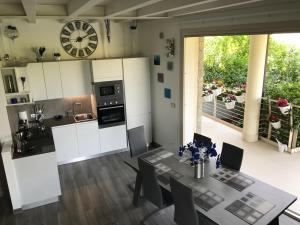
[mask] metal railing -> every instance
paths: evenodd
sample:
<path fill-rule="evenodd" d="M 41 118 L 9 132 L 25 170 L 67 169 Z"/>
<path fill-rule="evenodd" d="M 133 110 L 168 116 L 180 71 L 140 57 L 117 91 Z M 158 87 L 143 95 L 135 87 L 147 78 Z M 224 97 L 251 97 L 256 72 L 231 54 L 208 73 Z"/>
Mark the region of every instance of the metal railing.
<path fill-rule="evenodd" d="M 287 145 L 290 150 L 296 151 L 300 150 L 300 135 L 298 135 L 298 131 L 299 127 L 295 126 L 297 122 L 296 120 L 299 116 L 300 110 L 300 106 L 291 104 L 291 108 L 288 114 L 282 114 L 276 103 L 278 101 L 266 98 L 262 98 L 261 105 L 260 117 L 259 132 L 259 136 L 270 141 L 275 142 L 278 140 L 282 143 Z M 271 114 L 276 116 L 280 119 L 281 123 L 281 129 L 276 129 L 272 127 L 270 121 L 269 123 L 269 118 Z"/>
<path fill-rule="evenodd" d="M 240 103 L 236 102 L 234 108 L 232 109 L 227 109 L 224 102 L 222 101 L 222 97 L 218 96 L 216 97 L 215 95 L 212 102 L 203 102 L 202 105 L 202 112 L 214 118 L 216 118 L 226 122 L 237 127 L 241 128 L 243 127 L 244 113 L 244 103 Z"/>

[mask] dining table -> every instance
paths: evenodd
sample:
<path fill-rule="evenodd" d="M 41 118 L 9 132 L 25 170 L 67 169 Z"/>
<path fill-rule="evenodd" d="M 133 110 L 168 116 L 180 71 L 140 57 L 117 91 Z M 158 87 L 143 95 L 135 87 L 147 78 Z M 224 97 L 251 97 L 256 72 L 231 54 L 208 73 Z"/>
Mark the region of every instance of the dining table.
<path fill-rule="evenodd" d="M 223 167 L 216 168 L 216 158 L 208 158 L 204 163 L 204 176 L 201 178 L 194 178 L 194 166 L 191 165 L 189 157 L 179 157 L 177 148 L 171 147 L 160 147 L 135 157 L 125 156 L 123 161 L 136 172 L 136 179 L 133 197 L 133 205 L 139 206 L 141 195 L 143 177 L 141 175 L 138 164 L 138 157 L 153 165 L 156 169 L 157 177 L 159 185 L 167 191 L 171 192 L 169 180 L 170 176 L 174 177 L 193 190 L 195 208 L 197 212 L 207 217 L 216 224 L 223 225 L 268 225 L 279 225 L 279 216 L 292 204 L 297 200 L 297 197 L 287 192 L 246 174 L 242 172 Z M 253 163 L 254 168 L 256 163 Z"/>

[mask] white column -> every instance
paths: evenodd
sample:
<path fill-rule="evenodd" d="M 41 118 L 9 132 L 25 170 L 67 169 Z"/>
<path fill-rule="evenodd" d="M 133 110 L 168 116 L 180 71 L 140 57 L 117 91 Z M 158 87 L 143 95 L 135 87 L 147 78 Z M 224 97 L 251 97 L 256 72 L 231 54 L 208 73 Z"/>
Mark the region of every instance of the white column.
<path fill-rule="evenodd" d="M 247 83 L 245 103 L 244 123 L 243 132 L 243 139 L 248 142 L 256 142 L 258 139 L 259 119 L 260 115 L 260 107 L 263 87 L 265 66 L 265 62 L 267 49 L 267 45 L 268 35 L 254 35 L 250 37 L 250 47 L 248 65 Z"/>

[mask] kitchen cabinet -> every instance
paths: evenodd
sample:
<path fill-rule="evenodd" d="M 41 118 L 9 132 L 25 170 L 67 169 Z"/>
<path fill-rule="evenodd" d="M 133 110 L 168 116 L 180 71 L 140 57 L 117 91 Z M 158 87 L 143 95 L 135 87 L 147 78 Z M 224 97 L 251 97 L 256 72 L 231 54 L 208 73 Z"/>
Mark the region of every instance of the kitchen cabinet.
<path fill-rule="evenodd" d="M 90 66 L 90 62 L 85 60 L 82 60 L 78 61 L 65 61 L 59 62 L 60 71 L 63 94 L 64 97 L 80 96 L 87 95 L 91 95 L 92 93 L 91 76 Z"/>
<path fill-rule="evenodd" d="M 78 143 L 78 148 L 79 156 L 89 156 L 93 155 L 100 154 L 100 147 L 98 131 L 98 122 L 96 121 L 89 121 L 91 122 L 87 122 L 77 123 L 76 126 L 77 135 Z"/>
<path fill-rule="evenodd" d="M 58 62 L 47 62 L 42 64 L 43 66 L 44 75 L 46 90 L 48 99 L 53 99 L 62 98 L 63 96 L 63 94 L 61 80 L 60 70 Z"/>
<path fill-rule="evenodd" d="M 119 125 L 121 126 L 116 126 L 105 128 L 99 129 L 100 144 L 101 148 L 101 153 L 109 152 L 110 151 L 123 149 L 127 148 L 127 140 L 126 125 Z"/>
<path fill-rule="evenodd" d="M 143 125 L 145 130 L 146 140 L 149 145 L 152 141 L 151 116 L 151 110 L 150 87 L 150 79 L 149 58 L 129 58 L 127 59 L 123 59 L 124 86 L 126 103 L 126 107 L 127 127 L 129 129 L 139 126 Z"/>
<path fill-rule="evenodd" d="M 53 126 L 52 131 L 55 147 L 57 158 L 58 163 L 62 163 L 62 162 L 71 160 L 78 157 L 79 155 L 77 137 L 77 133 L 75 124 L 71 124 L 69 125 L 54 127 Z"/>
<path fill-rule="evenodd" d="M 27 71 L 29 82 L 31 96 L 34 102 L 35 101 L 46 100 L 47 98 L 46 87 L 44 77 L 44 73 L 42 63 L 29 63 L 27 66 Z"/>
<path fill-rule="evenodd" d="M 96 82 L 108 81 L 119 80 L 123 80 L 123 72 L 122 59 L 106 59 L 102 60 L 92 60 L 91 65 L 92 63 L 92 67 L 93 81 Z"/>

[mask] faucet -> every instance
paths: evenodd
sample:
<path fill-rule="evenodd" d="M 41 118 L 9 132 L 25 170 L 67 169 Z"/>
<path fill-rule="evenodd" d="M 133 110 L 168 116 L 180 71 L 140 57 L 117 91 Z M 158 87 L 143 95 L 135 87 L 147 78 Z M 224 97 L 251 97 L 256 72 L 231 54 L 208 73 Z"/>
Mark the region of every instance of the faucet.
<path fill-rule="evenodd" d="M 80 106 L 80 111 L 82 111 L 82 103 L 78 102 L 74 102 L 73 105 L 73 116 L 77 114 L 78 113 L 74 113 L 76 112 L 76 107 L 79 106 Z"/>

